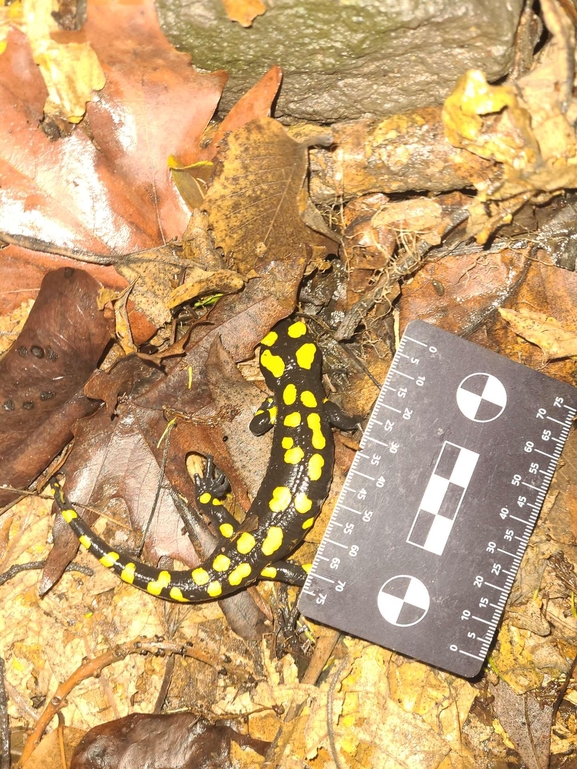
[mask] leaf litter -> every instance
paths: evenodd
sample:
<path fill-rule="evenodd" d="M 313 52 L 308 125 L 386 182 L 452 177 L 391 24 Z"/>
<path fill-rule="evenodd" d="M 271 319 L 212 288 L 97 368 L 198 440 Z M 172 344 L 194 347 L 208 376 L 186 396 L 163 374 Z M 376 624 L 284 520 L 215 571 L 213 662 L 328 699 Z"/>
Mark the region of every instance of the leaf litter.
<path fill-rule="evenodd" d="M 102 287 L 120 292 L 135 279 L 134 293 L 124 298 L 115 328 L 140 354 L 124 356 L 117 343 L 103 361 L 113 315 L 109 292 L 97 311 L 101 342 L 72 349 L 77 377 L 63 395 L 102 408 L 76 422 L 56 405 L 50 417 L 63 425 L 49 430 L 50 452 L 40 422 L 24 423 L 13 461 L 29 456 L 24 477 L 7 470 L 4 481 L 21 489 L 36 480 L 73 431 L 76 439 L 66 461 L 67 491 L 99 533 L 116 546 L 138 548 L 145 530 L 144 557 L 153 564 L 168 558 L 193 566 L 212 548 L 212 533 L 195 517 L 184 535 L 181 502 L 195 498 L 190 472 L 199 471 L 198 456 L 211 454 L 230 479 L 239 513 L 246 510 L 266 467 L 270 444 L 247 434 L 246 425 L 263 396 L 253 348 L 276 321 L 298 308 L 308 310 L 325 351 L 327 385 L 351 413 L 367 413 L 377 391 L 373 380 L 383 381 L 399 329 L 419 316 L 566 381 L 575 382 L 574 339 L 575 274 L 557 266 L 552 251 L 539 249 L 538 233 L 519 223 L 528 203 L 544 206 L 572 181 L 574 150 L 570 72 L 563 64 L 574 51 L 574 34 L 561 5 L 549 0 L 541 6 L 550 35 L 530 70 L 498 87 L 487 84 L 481 73 L 469 73 L 442 108 L 346 126 L 287 129 L 268 116 L 281 74 L 274 67 L 217 128 L 207 128 L 224 84 L 224 73 L 198 74 L 164 40 L 148 2 L 111 12 L 108 3 L 89 4 L 85 33 L 107 83 L 88 88 L 86 119 L 68 134 L 60 119 L 76 121 L 71 109 L 46 110 L 48 95 L 19 9 L 6 14 L 13 26 L 0 59 L 3 132 L 11 131 L 11 145 L 0 143 L 0 162 L 6 175 L 0 216 L 9 291 L 4 307 L 8 329 L 18 328 L 24 302 L 36 296 L 42 275 L 79 256 L 94 299 Z M 105 723 L 105 748 L 113 751 L 128 713 L 191 710 L 202 716 L 232 718 L 242 737 L 225 734 L 221 764 L 232 754 L 238 766 L 488 767 L 513 761 L 540 767 L 573 749 L 577 732 L 567 710 L 576 695 L 573 677 L 577 632 L 571 577 L 576 562 L 574 500 L 575 439 L 572 435 L 517 578 L 507 613 L 482 678 L 472 683 L 309 623 L 298 640 L 279 634 L 288 591 L 266 584 L 219 602 L 182 610 L 131 589 L 79 553 L 79 572 L 66 571 L 79 546 L 62 520 L 55 518 L 50 549 L 48 501 L 27 499 L 4 514 L 0 531 L 1 571 L 24 561 L 47 561 L 39 587 L 36 571 L 21 571 L 3 584 L 0 624 L 12 721 L 42 730 L 62 704 L 41 705 L 66 687 L 65 730 L 25 764 L 53 765 L 92 726 Z M 334 487 L 306 551 L 319 541 L 355 447 L 338 437 Z M 45 321 L 43 288 L 28 321 L 35 334 L 52 333 L 70 313 L 68 293 Z M 158 55 L 158 69 L 126 55 L 135 43 Z M 37 346 L 26 328 L 1 365 L 16 361 L 18 345 Z M 428 189 L 436 196 L 389 200 L 386 195 Z M 50 140 L 39 126 L 46 113 L 61 133 Z M 478 191 L 475 197 L 453 192 L 472 183 Z M 469 235 L 492 243 L 484 249 L 466 242 Z M 175 746 L 180 731 L 161 727 Z M 141 345 L 156 333 L 150 354 Z M 329 210 L 326 201 L 351 201 Z M 322 205 L 325 223 L 310 203 Z M 25 13 L 45 12 L 30 3 Z"/>

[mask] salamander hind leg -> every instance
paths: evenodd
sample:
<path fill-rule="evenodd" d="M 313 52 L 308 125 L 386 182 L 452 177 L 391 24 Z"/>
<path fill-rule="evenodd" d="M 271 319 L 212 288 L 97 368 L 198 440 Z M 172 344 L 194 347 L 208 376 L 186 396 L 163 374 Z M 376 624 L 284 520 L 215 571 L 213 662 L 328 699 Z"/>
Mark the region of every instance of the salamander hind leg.
<path fill-rule="evenodd" d="M 278 581 L 297 586 L 303 586 L 306 580 L 307 575 L 307 571 L 306 567 L 291 561 L 277 561 L 263 568 L 260 573 L 260 579 Z"/>
<path fill-rule="evenodd" d="M 208 455 L 205 471 L 202 476 L 195 474 L 194 478 L 196 493 L 196 501 L 199 508 L 207 517 L 222 536 L 228 539 L 234 535 L 238 527 L 238 523 L 223 505 L 223 500 L 229 487 L 229 482 L 225 475 L 215 467 L 213 457 Z"/>

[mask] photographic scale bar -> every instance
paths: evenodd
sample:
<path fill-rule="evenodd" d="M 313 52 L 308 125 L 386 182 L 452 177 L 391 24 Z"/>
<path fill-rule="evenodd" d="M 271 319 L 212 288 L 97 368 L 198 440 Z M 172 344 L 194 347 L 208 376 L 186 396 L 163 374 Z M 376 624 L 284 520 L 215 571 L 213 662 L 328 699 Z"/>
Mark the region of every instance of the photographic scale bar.
<path fill-rule="evenodd" d="M 372 413 L 299 600 L 302 615 L 465 677 L 476 676 L 485 660 L 577 410 L 577 389 L 418 320 L 411 322 L 404 333 Z"/>

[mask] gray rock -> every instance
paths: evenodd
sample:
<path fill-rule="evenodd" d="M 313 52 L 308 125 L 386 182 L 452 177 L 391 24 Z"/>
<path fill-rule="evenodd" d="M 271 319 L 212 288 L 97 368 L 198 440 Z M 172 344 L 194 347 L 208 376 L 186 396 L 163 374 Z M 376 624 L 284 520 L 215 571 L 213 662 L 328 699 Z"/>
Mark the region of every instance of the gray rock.
<path fill-rule="evenodd" d="M 163 32 L 179 50 L 190 52 L 197 68 L 209 70 L 226 69 L 231 75 L 220 107 L 223 114 L 275 63 L 283 68 L 284 80 L 275 115 L 291 122 L 302 120 L 328 123 L 398 113 L 441 102 L 453 88 L 458 77 L 469 68 L 482 68 L 491 82 L 508 73 L 513 57 L 513 43 L 524 0 L 268 0 L 266 13 L 247 29 L 227 19 L 221 0 L 156 0 Z"/>

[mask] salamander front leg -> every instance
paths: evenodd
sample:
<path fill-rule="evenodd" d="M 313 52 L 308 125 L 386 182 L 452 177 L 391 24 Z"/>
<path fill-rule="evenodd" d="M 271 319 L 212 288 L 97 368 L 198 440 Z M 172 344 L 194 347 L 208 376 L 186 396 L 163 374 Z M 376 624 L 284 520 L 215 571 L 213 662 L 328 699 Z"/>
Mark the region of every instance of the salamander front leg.
<path fill-rule="evenodd" d="M 248 427 L 254 435 L 259 436 L 265 434 L 268 430 L 272 428 L 276 421 L 277 413 L 277 408 L 274 397 L 268 396 L 263 402 L 254 415 Z"/>
<path fill-rule="evenodd" d="M 351 431 L 360 427 L 359 423 L 360 417 L 352 417 L 347 414 L 336 404 L 329 400 L 324 403 L 324 408 L 326 416 L 331 425 L 343 431 Z"/>

